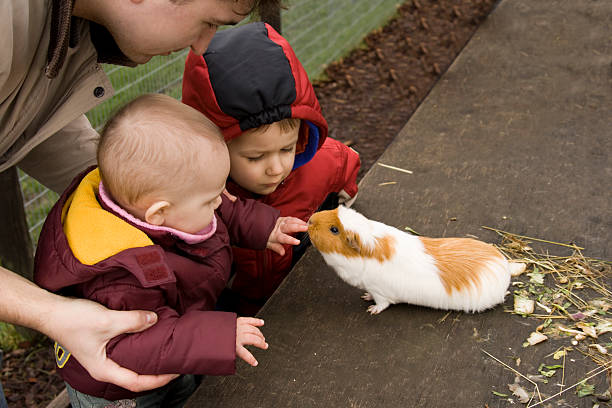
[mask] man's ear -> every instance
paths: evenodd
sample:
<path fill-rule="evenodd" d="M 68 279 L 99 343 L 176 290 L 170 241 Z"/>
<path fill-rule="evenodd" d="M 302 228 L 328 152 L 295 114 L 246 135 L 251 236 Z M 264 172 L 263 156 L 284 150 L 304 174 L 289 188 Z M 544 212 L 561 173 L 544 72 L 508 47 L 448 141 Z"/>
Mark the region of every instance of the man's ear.
<path fill-rule="evenodd" d="M 145 212 L 145 221 L 150 224 L 159 226 L 164 224 L 165 220 L 165 213 L 168 209 L 170 207 L 170 203 L 166 201 L 159 201 L 152 203 Z"/>

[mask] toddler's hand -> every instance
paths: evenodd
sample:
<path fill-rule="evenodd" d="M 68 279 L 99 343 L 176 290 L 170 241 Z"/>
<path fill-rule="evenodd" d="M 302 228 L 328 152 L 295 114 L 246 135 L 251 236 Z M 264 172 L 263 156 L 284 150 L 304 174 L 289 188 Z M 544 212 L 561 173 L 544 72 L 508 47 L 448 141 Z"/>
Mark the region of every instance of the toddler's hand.
<path fill-rule="evenodd" d="M 264 325 L 264 321 L 260 319 L 248 317 L 237 317 L 236 344 L 236 355 L 252 366 L 257 366 L 258 363 L 254 356 L 243 346 L 248 345 L 252 345 L 265 350 L 268 346 L 262 333 L 257 327 Z"/>
<path fill-rule="evenodd" d="M 270 235 L 267 245 L 267 248 L 277 253 L 282 256 L 285 254 L 285 250 L 281 244 L 285 244 L 298 245 L 301 241 L 287 234 L 307 231 L 308 229 L 307 223 L 296 217 L 279 217 L 273 230 Z"/>

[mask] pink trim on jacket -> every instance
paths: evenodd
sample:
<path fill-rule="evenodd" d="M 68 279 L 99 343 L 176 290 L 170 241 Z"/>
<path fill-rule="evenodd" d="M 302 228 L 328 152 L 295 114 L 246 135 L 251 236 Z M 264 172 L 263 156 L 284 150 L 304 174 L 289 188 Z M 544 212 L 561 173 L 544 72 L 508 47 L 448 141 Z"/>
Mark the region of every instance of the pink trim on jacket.
<path fill-rule="evenodd" d="M 145 222 L 133 216 L 113 201 L 112 199 L 105 190 L 102 182 L 99 183 L 99 196 L 103 203 L 123 218 L 139 226 L 147 229 L 168 232 L 182 240 L 188 244 L 195 244 L 203 242 L 212 236 L 216 231 L 217 223 L 216 216 L 213 216 L 212 221 L 207 227 L 195 234 L 184 232 L 173 228 L 162 226 L 153 225 Z"/>

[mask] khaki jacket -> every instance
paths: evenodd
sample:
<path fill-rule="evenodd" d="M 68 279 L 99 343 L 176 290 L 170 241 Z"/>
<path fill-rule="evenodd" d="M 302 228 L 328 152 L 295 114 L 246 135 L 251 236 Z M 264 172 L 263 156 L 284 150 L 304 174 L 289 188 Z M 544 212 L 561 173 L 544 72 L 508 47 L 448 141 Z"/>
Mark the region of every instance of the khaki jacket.
<path fill-rule="evenodd" d="M 83 114 L 113 95 L 112 86 L 97 60 L 97 53 L 90 37 L 90 23 L 84 19 L 71 18 L 73 1 L 31 0 L 1 0 L 0 5 L 0 172 L 16 164 L 56 191 L 61 191 L 78 172 L 95 161 L 95 144 L 97 135 Z M 58 29 L 58 17 L 62 13 L 65 24 Z M 49 66 L 52 56 L 56 59 L 54 68 Z"/>

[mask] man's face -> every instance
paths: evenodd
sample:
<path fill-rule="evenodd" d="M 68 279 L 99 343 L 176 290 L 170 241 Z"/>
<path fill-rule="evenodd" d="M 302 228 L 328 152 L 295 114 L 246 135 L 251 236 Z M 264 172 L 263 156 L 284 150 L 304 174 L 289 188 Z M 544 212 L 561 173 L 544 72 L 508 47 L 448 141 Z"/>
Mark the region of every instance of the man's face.
<path fill-rule="evenodd" d="M 239 22 L 251 11 L 253 0 L 185 0 L 175 3 L 168 0 L 131 0 L 123 3 L 126 7 L 118 7 L 113 13 L 114 18 L 104 24 L 111 33 L 122 52 L 133 61 L 139 64 L 145 63 L 157 55 L 167 55 L 172 52 L 191 47 L 195 54 L 200 55 L 204 53 L 211 39 L 220 25 L 231 25 Z"/>

